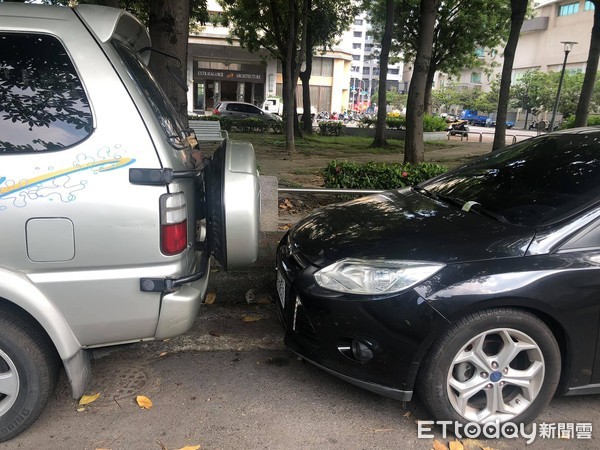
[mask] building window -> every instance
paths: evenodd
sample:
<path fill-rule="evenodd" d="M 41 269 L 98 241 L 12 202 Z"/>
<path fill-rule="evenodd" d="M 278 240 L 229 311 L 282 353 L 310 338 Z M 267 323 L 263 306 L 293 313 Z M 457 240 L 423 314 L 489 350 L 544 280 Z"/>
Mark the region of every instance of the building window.
<path fill-rule="evenodd" d="M 360 55 L 353 55 L 353 60 L 358 61 L 362 58 L 361 57 Z"/>
<path fill-rule="evenodd" d="M 363 19 L 355 19 L 354 24 L 359 26 L 363 25 Z"/>
<path fill-rule="evenodd" d="M 353 43 L 353 49 L 361 49 L 362 47 L 360 43 Z"/>
<path fill-rule="evenodd" d="M 399 69 L 397 68 L 392 68 L 388 70 L 388 73 L 392 75 L 398 75 L 399 73 Z"/>
<path fill-rule="evenodd" d="M 374 47 L 374 45 L 372 44 L 367 43 L 366 45 L 365 43 L 365 51 L 372 51 Z"/>
<path fill-rule="evenodd" d="M 370 68 L 368 67 L 364 67 L 362 72 L 363 72 L 364 75 L 369 75 L 370 71 Z"/>
<path fill-rule="evenodd" d="M 480 84 L 481 82 L 481 73 L 479 72 L 472 72 L 471 75 L 470 82 L 474 84 Z"/>
<path fill-rule="evenodd" d="M 485 50 L 482 48 L 477 48 L 475 52 L 475 56 L 478 57 L 484 57 L 485 55 Z"/>
<path fill-rule="evenodd" d="M 586 11 L 591 11 L 595 10 L 595 8 L 594 3 L 588 0 L 586 2 L 585 0 L 584 9 Z"/>
<path fill-rule="evenodd" d="M 354 37 L 358 37 L 358 38 L 362 37 L 362 32 L 360 31 L 354 31 L 353 34 Z"/>
<path fill-rule="evenodd" d="M 559 6 L 558 16 L 563 16 L 575 14 L 577 13 L 579 8 L 579 3 L 577 2 L 573 2 L 575 3 L 571 3 Z"/>

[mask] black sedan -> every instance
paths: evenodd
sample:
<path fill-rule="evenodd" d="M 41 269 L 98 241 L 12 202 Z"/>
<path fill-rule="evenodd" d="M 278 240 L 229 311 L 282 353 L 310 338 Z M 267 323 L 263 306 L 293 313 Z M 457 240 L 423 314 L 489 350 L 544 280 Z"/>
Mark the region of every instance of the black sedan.
<path fill-rule="evenodd" d="M 407 402 L 415 390 L 437 419 L 479 423 L 496 422 L 530 423 L 556 394 L 600 393 L 599 325 L 600 313 L 600 128 L 584 128 L 540 136 L 494 152 L 419 185 L 326 207 L 311 214 L 287 233 L 277 251 L 277 285 L 286 345 L 306 360 L 360 387 Z"/>

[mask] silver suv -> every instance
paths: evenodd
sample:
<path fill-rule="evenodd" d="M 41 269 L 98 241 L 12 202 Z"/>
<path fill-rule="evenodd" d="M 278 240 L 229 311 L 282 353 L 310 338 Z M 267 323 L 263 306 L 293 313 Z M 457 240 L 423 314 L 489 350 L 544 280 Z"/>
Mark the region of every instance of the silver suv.
<path fill-rule="evenodd" d="M 89 348 L 166 338 L 186 332 L 191 326 L 206 292 L 211 254 L 224 268 L 248 264 L 256 259 L 259 227 L 259 187 L 252 145 L 228 140 L 196 170 L 192 156 L 195 135 L 184 126 L 147 69 L 150 41 L 146 28 L 130 14 L 118 9 L 83 4 L 74 8 L 0 3 L 0 220 L 3 228 L 0 243 L 0 442 L 16 436 L 36 420 L 53 389 L 62 364 L 67 374 L 74 399 L 82 396 L 90 375 Z"/>

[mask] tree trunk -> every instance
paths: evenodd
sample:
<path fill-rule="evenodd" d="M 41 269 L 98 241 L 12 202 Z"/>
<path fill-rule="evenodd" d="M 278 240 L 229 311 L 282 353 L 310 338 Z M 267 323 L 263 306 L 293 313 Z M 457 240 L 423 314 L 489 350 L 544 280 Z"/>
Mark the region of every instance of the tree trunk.
<path fill-rule="evenodd" d="M 429 67 L 431 62 L 435 23 L 437 14 L 438 0 L 421 0 L 420 5 L 419 28 L 419 35 L 417 41 L 417 49 L 414 64 L 414 69 L 409 88 L 407 106 L 405 148 L 404 162 L 414 164 L 424 162 L 423 119 L 425 108 L 425 96 Z"/>
<path fill-rule="evenodd" d="M 511 26 L 508 40 L 504 50 L 504 59 L 499 94 L 498 106 L 494 139 L 492 150 L 493 152 L 505 146 L 506 136 L 506 124 L 507 112 L 510 95 L 511 78 L 516 48 L 518 43 L 520 32 L 527 9 L 528 0 L 511 0 Z"/>
<path fill-rule="evenodd" d="M 311 135 L 313 131 L 312 124 L 313 120 L 311 114 L 310 81 L 312 71 L 313 55 L 314 45 L 312 35 L 308 32 L 306 44 L 305 66 L 305 70 L 301 72 L 299 76 L 301 80 L 302 84 L 303 113 L 302 117 L 303 131 L 306 135 Z M 309 12 L 312 6 L 310 0 L 308 0 L 309 6 Z"/>
<path fill-rule="evenodd" d="M 294 123 L 296 121 L 295 100 L 295 85 L 293 73 L 295 69 L 295 56 L 296 31 L 295 0 L 288 0 L 288 9 L 289 13 L 288 22 L 288 35 L 287 46 L 283 68 L 283 88 L 284 116 L 286 139 L 286 150 L 290 153 L 295 152 Z"/>
<path fill-rule="evenodd" d="M 431 63 L 427 75 L 427 79 L 425 89 L 424 103 L 425 113 L 429 114 L 431 111 L 431 97 L 432 89 L 435 73 L 437 70 L 437 66 Z"/>
<path fill-rule="evenodd" d="M 575 115 L 575 127 L 587 126 L 589 112 L 589 108 L 594 87 L 598 68 L 600 52 L 600 0 L 592 0 L 595 7 L 593 29 L 592 27 L 591 38 L 584 80 Z"/>
<path fill-rule="evenodd" d="M 374 140 L 370 147 L 382 147 L 387 145 L 386 132 L 387 104 L 386 100 L 387 82 L 387 69 L 392 38 L 394 21 L 394 14 L 395 0 L 386 0 L 386 20 L 381 45 L 378 96 L 378 104 L 377 119 Z"/>
<path fill-rule="evenodd" d="M 188 122 L 187 115 L 187 93 L 174 79 L 174 75 L 169 72 L 168 67 L 179 75 L 181 80 L 186 84 L 187 76 L 187 61 L 189 26 L 190 0 L 180 0 L 176 2 L 165 2 L 161 0 L 151 0 L 149 14 L 149 31 L 153 48 L 174 56 L 181 62 L 179 63 L 174 59 L 152 52 L 150 58 L 150 69 L 187 127 Z"/>

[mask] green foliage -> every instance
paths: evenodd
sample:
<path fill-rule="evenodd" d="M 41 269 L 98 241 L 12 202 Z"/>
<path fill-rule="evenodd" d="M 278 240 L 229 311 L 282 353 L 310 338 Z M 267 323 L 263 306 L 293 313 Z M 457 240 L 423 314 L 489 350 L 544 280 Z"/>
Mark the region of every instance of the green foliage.
<path fill-rule="evenodd" d="M 233 119 L 228 117 L 221 117 L 216 120 L 220 120 L 221 125 L 221 129 L 227 130 L 228 132 L 259 133 L 264 133 L 272 131 L 277 133 L 281 133 L 281 122 L 277 122 L 275 126 L 272 124 L 256 118 Z"/>
<path fill-rule="evenodd" d="M 427 114 L 423 116 L 424 131 L 427 132 L 444 131 L 448 126 L 443 118 Z M 406 128 L 406 118 L 404 115 L 392 116 L 388 116 L 386 120 L 386 125 L 388 129 L 405 130 Z M 372 118 L 364 115 L 359 122 L 359 127 L 369 128 L 376 125 L 376 118 Z"/>
<path fill-rule="evenodd" d="M 448 127 L 445 119 L 438 116 L 434 116 L 427 114 L 423 117 L 424 131 L 426 132 L 445 131 Z"/>
<path fill-rule="evenodd" d="M 409 163 L 393 164 L 371 162 L 360 164 L 349 162 L 341 162 L 333 160 L 329 163 L 324 170 L 325 187 L 330 188 L 363 189 L 376 189 L 381 190 L 392 189 L 414 185 L 440 174 L 446 172 L 446 168 L 437 164 L 429 163 L 424 163 L 413 165 Z"/>
<path fill-rule="evenodd" d="M 564 120 L 563 121 L 559 129 L 563 129 L 574 128 L 575 120 L 575 116 L 573 115 L 568 118 Z M 590 115 L 588 118 L 587 122 L 587 126 L 599 126 L 600 124 L 600 116 L 596 115 L 594 116 Z"/>
<path fill-rule="evenodd" d="M 513 106 L 522 108 L 526 110 L 535 112 L 537 110 L 552 111 L 556 98 L 560 76 L 560 72 L 542 72 L 537 70 L 533 70 L 525 73 L 511 89 L 511 97 L 513 100 Z M 575 114 L 584 76 L 583 72 L 573 74 L 566 72 L 564 76 L 558 108 L 558 112 L 567 118 Z M 595 110 L 600 104 L 600 85 L 597 81 L 590 105 L 590 110 Z"/>
<path fill-rule="evenodd" d="M 394 117 L 387 116 L 386 120 L 386 127 L 390 129 L 401 130 L 405 130 L 406 128 L 406 117 L 402 115 Z"/>
<path fill-rule="evenodd" d="M 321 135 L 326 136 L 341 136 L 343 133 L 344 126 L 342 122 L 338 121 L 320 121 L 319 124 L 319 131 Z"/>

